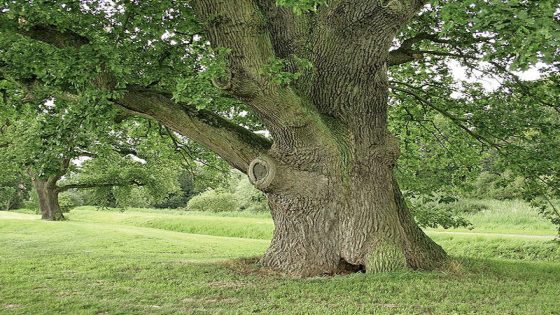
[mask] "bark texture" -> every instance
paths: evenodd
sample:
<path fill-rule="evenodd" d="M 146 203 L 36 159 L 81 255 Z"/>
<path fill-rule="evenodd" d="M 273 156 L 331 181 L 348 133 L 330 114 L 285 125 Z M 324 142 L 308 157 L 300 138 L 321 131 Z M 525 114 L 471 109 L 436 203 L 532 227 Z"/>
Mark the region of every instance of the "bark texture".
<path fill-rule="evenodd" d="M 42 219 L 52 221 L 60 221 L 65 219 L 61 210 L 58 199 L 59 191 L 55 180 L 49 179 L 33 178 L 33 184 L 36 190 L 38 196 Z"/>
<path fill-rule="evenodd" d="M 399 270 L 408 268 L 428 270 L 436 268 L 445 261 L 446 255 L 442 248 L 429 239 L 413 220 L 396 183 L 393 178 L 391 166 L 383 163 L 371 164 L 365 173 L 358 173 L 348 178 L 343 174 L 334 175 L 300 171 L 288 165 L 282 165 L 267 157 L 266 171 L 260 162 L 251 165 L 261 165 L 250 172 L 250 179 L 261 189 L 267 192 L 275 226 L 272 244 L 261 261 L 263 265 L 289 273 L 301 276 L 309 276 L 354 271 L 383 272 Z M 274 172 L 267 168 L 275 168 Z"/>

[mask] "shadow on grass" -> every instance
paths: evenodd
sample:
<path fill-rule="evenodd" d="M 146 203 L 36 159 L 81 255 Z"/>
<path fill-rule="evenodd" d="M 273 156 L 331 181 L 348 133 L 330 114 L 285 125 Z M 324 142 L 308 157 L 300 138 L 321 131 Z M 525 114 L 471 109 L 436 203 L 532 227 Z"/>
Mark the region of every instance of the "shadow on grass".
<path fill-rule="evenodd" d="M 395 276 L 402 280 L 405 278 L 415 279 L 425 277 L 430 278 L 437 277 L 435 278 L 465 279 L 482 277 L 495 279 L 504 278 L 521 281 L 535 278 L 541 275 L 547 277 L 547 281 L 556 281 L 560 284 L 560 266 L 557 264 L 545 262 L 513 260 L 472 258 L 462 257 L 451 257 L 447 263 L 436 270 L 432 271 L 416 270 L 409 270 L 374 274 L 368 273 L 367 277 L 391 277 Z M 225 268 L 235 274 L 243 276 L 252 276 L 268 278 L 277 278 L 300 279 L 300 278 L 268 268 L 263 267 L 259 262 L 262 257 L 259 256 L 232 259 L 216 263 L 220 266 Z M 346 272 L 332 275 L 323 275 L 315 278 L 323 278 L 342 277 L 350 275 L 355 273 Z"/>

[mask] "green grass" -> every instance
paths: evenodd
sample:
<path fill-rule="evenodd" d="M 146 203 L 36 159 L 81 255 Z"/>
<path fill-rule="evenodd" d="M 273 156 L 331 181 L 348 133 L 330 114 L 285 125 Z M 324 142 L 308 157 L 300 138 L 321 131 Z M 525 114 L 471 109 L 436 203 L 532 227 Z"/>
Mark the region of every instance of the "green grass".
<path fill-rule="evenodd" d="M 464 215 L 465 218 L 470 221 L 473 225 L 472 229 L 451 229 L 448 231 L 467 231 L 479 232 L 517 234 L 544 235 L 553 235 L 557 234 L 556 230 L 553 224 L 538 214 L 536 210 L 530 207 L 526 202 L 518 200 L 505 201 L 491 200 L 476 201 L 488 206 L 488 208 L 477 213 Z M 436 229 L 441 231 L 444 229 Z"/>
<path fill-rule="evenodd" d="M 167 214 L 163 214 L 157 210 L 151 210 L 145 209 L 141 211 L 134 209 L 128 210 L 124 212 L 112 211 L 98 211 L 92 207 L 81 207 L 74 210 L 67 216 L 70 220 L 80 222 L 89 222 L 130 225 L 140 227 L 148 227 L 171 231 L 219 236 L 223 236 L 258 239 L 270 239 L 272 235 L 273 225 L 269 215 L 257 214 L 249 214 L 241 212 L 233 212 L 223 213 L 224 217 L 214 213 L 207 213 L 180 211 L 174 211 Z"/>
<path fill-rule="evenodd" d="M 36 215 L 0 211 L 0 314 L 245 314 L 249 313 L 300 314 L 560 314 L 560 246 L 544 238 L 430 233 L 449 253 L 458 258 L 461 263 L 446 271 L 434 272 L 404 272 L 295 279 L 259 272 L 253 265 L 240 262 L 237 258 L 260 256 L 268 246 L 272 225 L 266 215 L 231 214 L 227 217 L 207 214 L 149 210 L 118 212 L 80 208 L 72 211 L 67 222 L 41 222 Z"/>
<path fill-rule="evenodd" d="M 141 212 L 134 210 L 124 212 L 110 211 L 98 211 L 90 207 L 81 207 L 71 212 L 67 217 L 73 222 L 89 222 L 147 227 L 164 230 L 215 236 L 225 236 L 254 239 L 271 240 L 273 229 L 272 219 L 264 217 L 236 217 L 234 213 L 228 213 L 226 217 L 221 217 L 214 214 L 185 212 L 178 214 L 167 214 L 163 215 L 155 210 L 145 209 Z M 553 238 L 542 238 L 543 242 L 536 242 L 530 238 L 509 238 L 504 242 L 504 237 L 489 235 L 475 237 L 476 242 L 472 242 L 474 236 L 466 235 L 444 234 L 429 230 L 428 232 L 432 238 L 445 247 L 452 255 L 460 255 L 467 251 L 469 257 L 484 258 L 490 258 L 495 257 L 513 259 L 527 259 L 549 261 L 560 261 L 560 247 L 552 242 L 545 242 Z M 476 230 L 471 232 L 476 234 Z"/>

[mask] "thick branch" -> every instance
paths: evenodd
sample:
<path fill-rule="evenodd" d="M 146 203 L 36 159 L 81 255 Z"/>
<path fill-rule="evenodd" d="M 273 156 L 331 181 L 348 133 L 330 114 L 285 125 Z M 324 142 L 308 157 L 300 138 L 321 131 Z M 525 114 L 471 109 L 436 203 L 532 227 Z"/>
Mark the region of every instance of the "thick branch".
<path fill-rule="evenodd" d="M 197 158 L 194 153 L 190 150 L 188 146 L 184 144 L 181 140 L 176 137 L 175 133 L 168 128 L 160 124 L 161 129 L 160 130 L 160 135 L 163 137 L 168 137 L 171 139 L 176 151 L 183 157 L 184 165 L 188 165 L 190 162 L 195 161 L 202 164 L 207 167 L 211 168 L 222 173 L 229 171 L 226 169 L 222 169 L 208 163 L 202 159 Z"/>
<path fill-rule="evenodd" d="M 265 65 L 275 56 L 269 34 L 266 30 L 266 22 L 255 3 L 251 0 L 231 1 L 201 0 L 192 1 L 194 10 L 199 20 L 206 27 L 206 35 L 214 47 L 224 47 L 231 50 L 228 56 L 230 74 L 229 81 L 219 85 L 235 96 L 250 101 L 262 94 L 270 94 L 276 89 L 261 73 Z M 254 104 L 257 109 L 259 109 L 259 104 Z"/>
<path fill-rule="evenodd" d="M 69 30 L 64 30 L 62 31 L 53 26 L 47 25 L 36 25 L 27 30 L 18 29 L 18 33 L 33 39 L 50 44 L 59 48 L 79 48 L 84 45 L 89 43 L 89 39 Z"/>
<path fill-rule="evenodd" d="M 63 192 L 72 189 L 86 189 L 90 188 L 113 187 L 119 187 L 133 185 L 140 186 L 144 186 L 144 184 L 134 179 L 132 179 L 132 180 L 124 182 L 101 183 L 82 183 L 68 184 L 62 185 L 57 187 L 58 192 Z"/>
<path fill-rule="evenodd" d="M 125 109 L 144 116 L 156 119 L 166 126 L 215 152 L 239 170 L 246 172 L 250 162 L 258 156 L 264 154 L 270 147 L 270 142 L 266 139 L 215 114 L 205 110 L 197 110 L 191 106 L 176 103 L 167 96 L 151 91 L 138 88 L 131 89 L 120 99 L 113 102 Z"/>
<path fill-rule="evenodd" d="M 332 138 L 324 124 L 318 118 L 318 112 L 306 99 L 301 97 L 290 87 L 279 84 L 273 80 L 274 74 L 263 73 L 267 66 L 278 57 L 272 44 L 273 40 L 267 26 L 267 21 L 264 15 L 254 0 L 223 1 L 211 0 L 194 0 L 192 4 L 197 17 L 206 28 L 206 35 L 214 47 L 224 47 L 230 49 L 228 57 L 230 74 L 228 83 L 222 85 L 227 92 L 243 101 L 251 108 L 271 133 L 275 143 L 275 149 L 286 152 L 310 147 L 323 148 L 327 147 L 324 141 L 329 142 Z"/>
<path fill-rule="evenodd" d="M 403 41 L 399 48 L 395 50 L 390 51 L 388 61 L 388 66 L 394 66 L 402 64 L 421 59 L 423 59 L 423 54 L 416 51 L 412 49 L 414 45 L 422 41 L 427 40 L 436 43 L 448 43 L 449 41 L 439 38 L 435 35 L 424 32 L 421 32 L 414 36 Z"/>
<path fill-rule="evenodd" d="M 390 52 L 387 64 L 389 67 L 403 64 L 423 59 L 425 57 L 421 54 L 410 50 L 407 51 L 398 49 Z"/>
<path fill-rule="evenodd" d="M 321 11 L 328 16 L 334 28 L 342 28 L 346 30 L 352 29 L 359 32 L 372 25 L 386 24 L 390 28 L 399 28 L 415 15 L 427 1 L 421 0 L 334 0 L 329 2 L 327 6 L 323 6 Z"/>
<path fill-rule="evenodd" d="M 487 42 L 492 39 L 488 37 L 471 38 L 467 40 L 458 41 L 453 41 L 441 38 L 434 34 L 430 34 L 425 32 L 421 32 L 416 35 L 403 41 L 399 48 L 391 51 L 389 55 L 388 62 L 388 66 L 394 66 L 410 62 L 424 58 L 424 54 L 428 54 L 448 56 L 453 56 L 454 54 L 444 52 L 432 51 L 425 51 L 417 49 L 413 49 L 414 45 L 423 41 L 429 41 L 433 43 L 445 44 L 456 49 L 461 46 L 466 46 L 483 42 Z"/>
<path fill-rule="evenodd" d="M 307 57 L 306 45 L 309 43 L 312 26 L 313 15 L 307 14 L 296 15 L 290 8 L 276 6 L 276 0 L 256 0 L 261 11 L 265 14 L 269 32 L 272 39 L 272 44 L 277 57 L 280 58 L 288 58 L 293 55 L 300 57 Z"/>
<path fill-rule="evenodd" d="M 358 135 L 362 126 L 375 124 L 375 129 L 384 129 L 386 124 L 386 64 L 387 56 L 397 30 L 405 21 L 400 18 L 396 18 L 389 7 L 385 7 L 383 1 L 377 0 L 359 1 L 339 0 L 330 2 L 319 10 L 311 47 L 314 74 L 312 79 L 310 97 L 322 114 L 335 118 L 336 121 L 356 129 Z M 360 138 L 367 139 L 369 135 L 360 135 Z"/>
<path fill-rule="evenodd" d="M 221 117 L 208 111 L 195 109 L 189 106 L 178 105 L 167 96 L 138 88 L 131 88 L 121 99 L 113 101 L 115 104 L 131 112 L 156 119 L 181 134 L 190 138 L 218 154 L 235 167 L 245 172 L 251 160 L 267 151 L 271 145 L 268 140 L 232 123 Z M 28 31 L 19 30 L 18 32 L 25 36 L 54 45 L 59 48 L 78 47 L 88 43 L 87 39 L 75 33 L 68 31 L 59 31 L 49 26 L 37 26 Z M 103 88 L 111 87 L 112 76 L 107 73 L 100 76 L 96 84 Z"/>

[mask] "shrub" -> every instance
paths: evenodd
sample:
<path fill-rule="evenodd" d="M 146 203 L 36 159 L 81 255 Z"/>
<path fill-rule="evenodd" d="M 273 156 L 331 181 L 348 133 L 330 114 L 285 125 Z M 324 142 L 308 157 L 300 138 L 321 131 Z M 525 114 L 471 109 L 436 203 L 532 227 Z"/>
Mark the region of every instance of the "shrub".
<path fill-rule="evenodd" d="M 234 193 L 239 203 L 239 210 L 245 211 L 258 212 L 268 212 L 269 210 L 267 199 L 265 195 L 254 187 L 250 182 L 247 177 L 242 177 L 239 181 L 235 187 Z"/>
<path fill-rule="evenodd" d="M 268 202 L 265 194 L 255 188 L 250 182 L 246 175 L 236 171 L 230 173 L 227 181 L 223 182 L 221 187 L 217 189 L 211 189 L 195 196 L 187 203 L 187 210 L 220 212 L 227 211 L 267 212 L 269 212 Z"/>
<path fill-rule="evenodd" d="M 78 194 L 76 194 L 70 191 L 66 192 L 64 192 L 60 194 L 58 199 L 60 208 L 63 213 L 71 212 L 70 211 L 71 209 L 82 205 L 82 201 Z"/>
<path fill-rule="evenodd" d="M 471 223 L 463 217 L 459 205 L 463 203 L 455 197 L 439 194 L 433 194 L 429 195 L 420 195 L 409 198 L 412 213 L 419 226 L 426 227 L 436 228 L 440 226 L 446 229 L 450 228 L 467 227 L 471 227 Z"/>
<path fill-rule="evenodd" d="M 523 191 L 525 184 L 525 180 L 523 177 L 515 176 L 510 171 L 506 171 L 500 174 L 496 174 L 488 172 L 482 172 L 474 182 L 473 185 L 473 190 L 470 195 L 475 198 L 494 199 L 500 200 L 521 199 L 523 196 Z"/>
<path fill-rule="evenodd" d="M 190 211 L 205 211 L 216 212 L 237 211 L 239 208 L 239 203 L 235 196 L 232 193 L 214 190 L 208 190 L 190 199 L 187 205 L 186 209 Z"/>
<path fill-rule="evenodd" d="M 63 192 L 59 195 L 59 205 L 63 213 L 64 212 L 68 212 L 73 208 L 84 205 L 84 201 L 81 194 L 76 190 L 71 190 Z"/>

